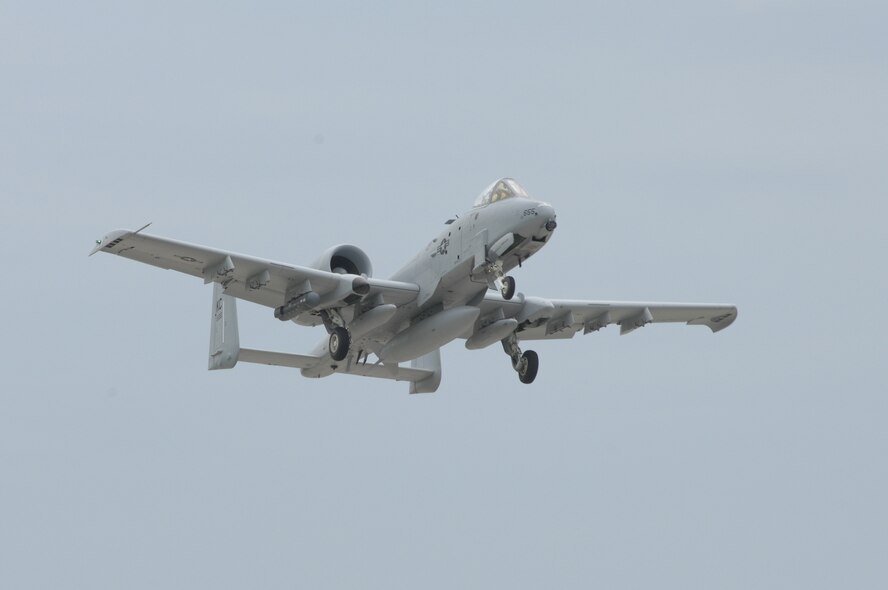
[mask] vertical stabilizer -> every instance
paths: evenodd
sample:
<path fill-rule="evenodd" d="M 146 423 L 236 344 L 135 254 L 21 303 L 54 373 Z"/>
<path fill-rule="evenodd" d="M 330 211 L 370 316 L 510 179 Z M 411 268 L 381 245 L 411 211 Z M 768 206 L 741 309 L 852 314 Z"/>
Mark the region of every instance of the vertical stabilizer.
<path fill-rule="evenodd" d="M 235 298 L 224 293 L 224 287 L 218 283 L 214 283 L 211 313 L 211 324 L 208 367 L 209 370 L 233 368 L 237 363 L 240 349 L 239 340 L 237 315 Z"/>
<path fill-rule="evenodd" d="M 410 383 L 410 387 L 409 391 L 411 394 L 420 393 L 434 393 L 439 387 L 442 375 L 441 353 L 439 348 L 410 362 L 412 367 L 432 371 L 431 375 L 420 381 Z"/>

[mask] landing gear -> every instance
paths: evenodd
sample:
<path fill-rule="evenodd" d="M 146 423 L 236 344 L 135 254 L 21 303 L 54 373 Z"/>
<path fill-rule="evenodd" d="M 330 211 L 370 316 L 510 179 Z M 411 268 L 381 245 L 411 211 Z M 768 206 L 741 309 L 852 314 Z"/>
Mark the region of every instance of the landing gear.
<path fill-rule="evenodd" d="M 517 369 L 519 379 L 522 383 L 529 384 L 533 382 L 537 374 L 539 367 L 539 360 L 538 355 L 535 351 L 529 350 L 523 353 L 521 360 Z"/>
<path fill-rule="evenodd" d="M 490 289 L 497 290 L 497 282 L 499 282 L 499 289 L 504 300 L 511 300 L 515 294 L 516 290 L 516 282 L 514 278 L 510 276 L 505 276 L 503 269 L 503 261 L 500 259 L 491 260 L 488 258 L 487 262 L 474 268 L 472 272 L 472 276 L 473 280 L 487 279 Z"/>
<path fill-rule="evenodd" d="M 344 360 L 348 354 L 350 343 L 350 336 L 348 330 L 340 326 L 336 326 L 330 334 L 328 344 L 328 350 L 333 360 L 338 361 Z"/>
<path fill-rule="evenodd" d="M 502 278 L 502 284 L 500 289 L 502 296 L 505 300 L 511 300 L 515 294 L 516 286 L 516 282 L 514 278 L 510 276 L 506 276 Z"/>
<path fill-rule="evenodd" d="M 329 334 L 328 347 L 328 351 L 331 357 L 335 361 L 339 361 L 343 360 L 348 356 L 350 345 L 350 335 L 341 316 L 337 310 L 322 310 L 319 314 Z"/>
<path fill-rule="evenodd" d="M 513 333 L 501 341 L 505 352 L 511 357 L 513 367 L 518 374 L 519 379 L 522 383 L 529 384 L 535 380 L 539 369 L 539 359 L 538 355 L 535 351 L 529 350 L 522 353 L 518 343 L 517 336 Z"/>

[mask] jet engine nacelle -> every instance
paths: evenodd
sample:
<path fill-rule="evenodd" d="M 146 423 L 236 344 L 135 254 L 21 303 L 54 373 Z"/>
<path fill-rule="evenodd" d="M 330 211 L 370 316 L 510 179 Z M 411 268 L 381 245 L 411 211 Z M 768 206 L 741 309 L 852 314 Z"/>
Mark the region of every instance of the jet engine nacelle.
<path fill-rule="evenodd" d="M 324 252 L 310 267 L 324 271 L 346 274 L 372 276 L 372 265 L 370 259 L 364 251 L 354 245 L 342 244 L 333 247 Z"/>

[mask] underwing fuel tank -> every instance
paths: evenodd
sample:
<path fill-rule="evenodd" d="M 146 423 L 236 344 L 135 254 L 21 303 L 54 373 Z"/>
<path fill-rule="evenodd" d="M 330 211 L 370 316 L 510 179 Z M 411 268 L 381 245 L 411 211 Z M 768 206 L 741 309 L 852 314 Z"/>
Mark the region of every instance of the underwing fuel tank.
<path fill-rule="evenodd" d="M 390 320 L 398 309 L 394 304 L 383 304 L 364 312 L 348 326 L 352 340 L 357 340 Z"/>
<path fill-rule="evenodd" d="M 478 331 L 466 341 L 465 347 L 470 350 L 474 350 L 484 348 L 507 337 L 511 333 L 518 327 L 518 321 L 513 318 L 508 318 L 497 321 Z"/>
<path fill-rule="evenodd" d="M 480 308 L 465 306 L 459 306 L 439 312 L 421 321 L 398 334 L 380 351 L 379 356 L 385 363 L 395 363 L 415 359 L 441 347 L 472 328 L 480 313 Z"/>

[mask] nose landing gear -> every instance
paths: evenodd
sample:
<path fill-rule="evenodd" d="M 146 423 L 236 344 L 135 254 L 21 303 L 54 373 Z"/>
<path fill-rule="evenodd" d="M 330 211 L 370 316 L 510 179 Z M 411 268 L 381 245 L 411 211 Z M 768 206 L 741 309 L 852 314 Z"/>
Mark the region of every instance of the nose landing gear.
<path fill-rule="evenodd" d="M 516 290 L 516 282 L 514 277 L 504 275 L 501 261 L 499 262 L 490 264 L 487 272 L 492 275 L 491 282 L 491 286 L 495 288 L 495 280 L 500 280 L 500 285 L 499 289 L 502 296 L 505 300 L 511 300 L 515 294 Z"/>
<path fill-rule="evenodd" d="M 529 350 L 522 353 L 518 343 L 517 335 L 513 333 L 506 338 L 502 340 L 503 350 L 511 357 L 513 367 L 518 374 L 519 378 L 522 383 L 529 384 L 535 380 L 539 369 L 539 359 L 538 355 L 535 351 Z"/>
<path fill-rule="evenodd" d="M 503 261 L 500 259 L 491 259 L 489 254 L 486 262 L 475 267 L 472 272 L 472 279 L 477 280 L 487 279 L 490 289 L 495 290 L 499 289 L 502 296 L 505 300 L 511 300 L 515 294 L 516 290 L 516 282 L 514 278 L 510 276 L 506 276 L 503 270 Z"/>

